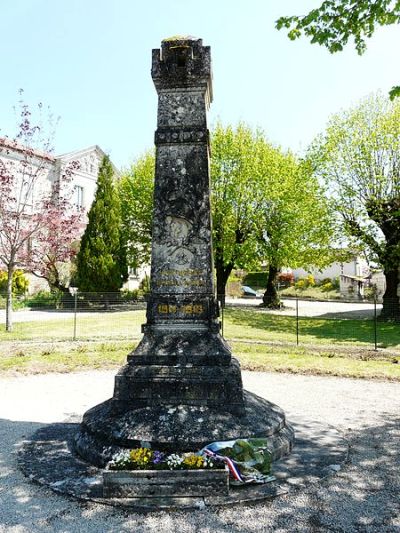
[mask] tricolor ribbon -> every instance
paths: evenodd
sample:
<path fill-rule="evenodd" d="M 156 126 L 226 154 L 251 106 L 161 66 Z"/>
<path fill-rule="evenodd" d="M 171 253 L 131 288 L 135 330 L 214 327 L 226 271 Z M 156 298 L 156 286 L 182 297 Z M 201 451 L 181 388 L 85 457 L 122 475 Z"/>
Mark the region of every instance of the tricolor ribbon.
<path fill-rule="evenodd" d="M 220 455 L 206 448 L 203 451 L 206 455 L 215 459 L 219 461 L 223 461 L 228 467 L 231 476 L 237 481 L 242 482 L 240 483 L 245 483 L 235 462 L 230 458 L 229 457 Z"/>

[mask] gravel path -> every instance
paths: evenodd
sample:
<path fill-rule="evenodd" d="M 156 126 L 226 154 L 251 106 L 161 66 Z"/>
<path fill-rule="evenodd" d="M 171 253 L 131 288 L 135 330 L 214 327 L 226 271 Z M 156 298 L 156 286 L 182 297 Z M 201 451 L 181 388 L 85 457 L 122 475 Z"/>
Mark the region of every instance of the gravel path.
<path fill-rule="evenodd" d="M 363 319 L 367 318 L 372 319 L 374 316 L 374 303 L 359 302 L 323 301 L 304 300 L 298 299 L 298 312 L 299 316 L 304 317 L 339 318 Z M 296 316 L 296 299 L 282 299 L 283 309 L 275 310 L 266 309 L 262 311 L 272 314 L 287 316 Z M 243 306 L 259 306 L 261 302 L 261 298 L 254 299 L 252 298 L 227 298 L 226 303 L 230 306 L 238 307 Z M 377 304 L 377 313 L 379 314 L 382 308 L 382 304 Z"/>
<path fill-rule="evenodd" d="M 264 531 L 283 532 L 400 532 L 400 384 L 333 378 L 243 372 L 245 387 L 273 401 L 290 413 L 301 415 L 333 425 L 343 432 L 351 444 L 350 461 L 338 474 L 318 484 L 310 485 L 308 489 L 262 504 L 231 509 L 161 513 L 141 515 L 90 503 L 82 503 L 56 495 L 49 490 L 28 482 L 16 468 L 15 451 L 20 441 L 45 423 L 73 419 L 89 407 L 110 396 L 112 392 L 114 372 L 99 371 L 64 375 L 46 375 L 0 379 L 0 532 L 20 533 L 41 532 L 132 532 L 136 533 L 149 532 L 246 532 Z"/>

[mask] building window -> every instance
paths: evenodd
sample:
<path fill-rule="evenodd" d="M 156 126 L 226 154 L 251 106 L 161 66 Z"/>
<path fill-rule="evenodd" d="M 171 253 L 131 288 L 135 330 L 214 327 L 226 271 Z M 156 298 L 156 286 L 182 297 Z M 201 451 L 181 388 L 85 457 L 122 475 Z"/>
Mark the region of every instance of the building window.
<path fill-rule="evenodd" d="M 74 192 L 75 202 L 74 201 L 75 205 L 78 208 L 83 208 L 83 196 L 84 188 L 81 186 L 77 185 L 76 184 L 74 188 L 75 194 Z"/>

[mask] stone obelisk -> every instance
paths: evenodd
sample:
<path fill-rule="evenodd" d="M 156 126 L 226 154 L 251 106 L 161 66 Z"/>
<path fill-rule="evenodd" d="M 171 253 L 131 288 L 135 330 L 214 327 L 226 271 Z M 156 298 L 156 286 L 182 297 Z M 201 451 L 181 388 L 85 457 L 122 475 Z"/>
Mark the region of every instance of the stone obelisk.
<path fill-rule="evenodd" d="M 239 362 L 232 357 L 230 349 L 220 333 L 213 275 L 212 230 L 210 209 L 209 134 L 207 127 L 207 110 L 212 100 L 212 80 L 210 48 L 202 45 L 202 40 L 189 37 L 176 37 L 162 41 L 161 49 L 152 50 L 152 76 L 158 95 L 158 123 L 155 135 L 156 163 L 152 242 L 151 289 L 147 307 L 147 323 L 143 326 L 144 338 L 115 377 L 114 397 L 86 412 L 76 442 L 77 452 L 90 462 L 101 466 L 117 451 L 146 443 L 155 448 L 173 451 L 197 450 L 211 441 L 260 436 L 269 437 L 275 459 L 290 451 L 294 431 L 286 423 L 283 411 L 269 402 L 243 390 Z"/>

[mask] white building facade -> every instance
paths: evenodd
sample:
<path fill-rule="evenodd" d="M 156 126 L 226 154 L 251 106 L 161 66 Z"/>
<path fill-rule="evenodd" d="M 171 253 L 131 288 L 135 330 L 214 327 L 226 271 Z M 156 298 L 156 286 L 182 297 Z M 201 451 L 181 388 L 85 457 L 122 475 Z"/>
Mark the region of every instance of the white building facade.
<path fill-rule="evenodd" d="M 27 156 L 27 149 L 6 138 L 0 138 L 0 163 L 3 173 L 12 173 L 14 177 L 13 183 L 17 193 L 14 201 L 17 205 L 22 195 L 24 199 L 23 216 L 35 214 L 35 208 L 43 198 L 49 197 L 55 183 L 60 180 L 61 189 L 66 182 L 71 195 L 70 200 L 71 208 L 81 209 L 87 213 L 92 205 L 96 192 L 99 167 L 105 154 L 99 146 L 95 145 L 85 149 L 72 152 L 57 156 L 36 150 L 30 150 Z M 32 275 L 28 275 L 30 283 L 28 292 L 36 292 L 40 290 L 49 290 L 46 282 Z M 72 165 L 74 169 L 70 178 L 65 178 L 65 169 Z M 114 167 L 115 175 L 119 177 L 119 171 Z M 6 200 L 0 198 L 0 202 Z M 15 208 L 10 206 L 11 211 Z"/>

